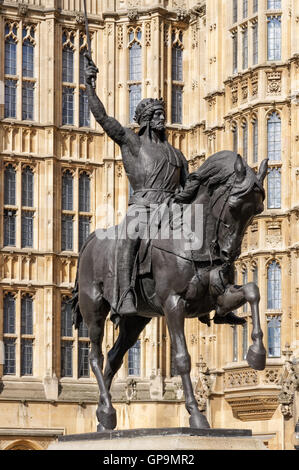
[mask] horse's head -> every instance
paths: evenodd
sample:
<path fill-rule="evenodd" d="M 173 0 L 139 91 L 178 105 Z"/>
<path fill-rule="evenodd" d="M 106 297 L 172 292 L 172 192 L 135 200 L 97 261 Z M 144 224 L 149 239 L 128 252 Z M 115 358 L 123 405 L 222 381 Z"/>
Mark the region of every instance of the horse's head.
<path fill-rule="evenodd" d="M 225 262 L 232 262 L 240 255 L 241 249 L 241 245 L 245 230 L 252 221 L 254 216 L 263 212 L 264 208 L 263 202 L 265 197 L 263 186 L 263 182 L 267 172 L 268 160 L 266 159 L 262 162 L 257 175 L 254 172 L 249 166 L 244 164 L 242 158 L 238 155 L 235 162 L 234 169 L 234 173 L 228 181 L 224 190 L 220 187 L 214 194 L 216 201 L 213 205 L 212 212 L 217 221 L 216 236 L 214 242 L 218 247 L 221 260 Z"/>

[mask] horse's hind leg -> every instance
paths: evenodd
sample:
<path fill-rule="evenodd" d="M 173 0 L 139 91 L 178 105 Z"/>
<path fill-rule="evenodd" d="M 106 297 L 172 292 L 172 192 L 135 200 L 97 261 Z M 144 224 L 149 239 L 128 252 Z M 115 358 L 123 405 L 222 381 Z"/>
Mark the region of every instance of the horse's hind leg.
<path fill-rule="evenodd" d="M 124 355 L 136 342 L 141 332 L 145 327 L 147 323 L 152 319 L 139 316 L 124 316 L 121 320 L 119 328 L 119 334 L 117 339 L 111 350 L 109 351 L 106 364 L 104 375 L 104 379 L 107 390 L 110 390 L 111 385 L 113 378 L 122 365 Z"/>
<path fill-rule="evenodd" d="M 181 377 L 185 396 L 185 405 L 187 410 L 190 415 L 190 427 L 199 429 L 210 428 L 209 424 L 205 416 L 199 411 L 197 402 L 194 393 L 190 376 L 191 368 L 191 359 L 187 349 L 187 346 L 184 331 L 184 324 L 185 314 L 183 302 L 179 298 L 178 296 L 170 296 L 164 304 L 164 310 L 172 345 L 175 352 L 175 361 L 178 373 Z"/>

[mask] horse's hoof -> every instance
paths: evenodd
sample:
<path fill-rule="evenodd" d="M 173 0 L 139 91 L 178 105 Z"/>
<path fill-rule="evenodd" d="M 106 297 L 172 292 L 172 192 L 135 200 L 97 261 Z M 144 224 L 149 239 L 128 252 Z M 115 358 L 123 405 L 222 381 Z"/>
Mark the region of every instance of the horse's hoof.
<path fill-rule="evenodd" d="M 250 347 L 247 354 L 246 359 L 250 367 L 256 370 L 263 370 L 265 369 L 266 361 L 266 351 L 259 353 L 256 352 Z"/>
<path fill-rule="evenodd" d="M 189 420 L 189 422 L 190 428 L 201 429 L 209 429 L 210 427 L 210 426 L 206 418 L 203 414 L 199 413 L 194 416 L 191 416 Z"/>
<path fill-rule="evenodd" d="M 100 410 L 98 410 L 96 414 L 99 422 L 98 429 L 98 430 L 103 431 L 107 431 L 112 430 L 116 427 L 117 421 L 116 416 L 116 412 L 113 408 L 108 411 Z"/>

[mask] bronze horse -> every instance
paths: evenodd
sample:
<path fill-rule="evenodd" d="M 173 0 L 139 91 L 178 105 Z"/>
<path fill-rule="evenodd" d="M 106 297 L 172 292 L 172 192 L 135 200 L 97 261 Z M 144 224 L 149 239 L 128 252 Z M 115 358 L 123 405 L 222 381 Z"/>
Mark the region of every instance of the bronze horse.
<path fill-rule="evenodd" d="M 175 247 L 170 240 L 153 240 L 151 248 L 151 270 L 146 274 L 138 275 L 136 280 L 137 316 L 123 316 L 119 325 L 119 335 L 108 355 L 104 373 L 102 347 L 105 321 L 110 310 L 109 297 L 106 293 L 106 285 L 111 274 L 115 240 L 95 236 L 95 231 L 88 239 L 80 252 L 73 298 L 74 321 L 77 328 L 83 317 L 88 330 L 91 343 L 90 364 L 97 380 L 100 392 L 100 398 L 96 414 L 99 422 L 98 431 L 115 429 L 116 423 L 116 412 L 112 405 L 109 391 L 114 376 L 121 366 L 124 355 L 136 342 L 141 332 L 152 317 L 164 315 L 172 343 L 177 371 L 181 377 L 185 396 L 185 405 L 190 417 L 190 428 L 210 428 L 207 418 L 199 411 L 194 394 L 190 377 L 191 363 L 184 332 L 185 318 L 198 318 L 207 323 L 211 311 L 215 310 L 215 318 L 222 318 L 248 301 L 251 308 L 253 329 L 251 335 L 253 342 L 248 351 L 247 360 L 251 367 L 258 370 L 264 370 L 266 353 L 262 340 L 263 336 L 259 318 L 259 288 L 252 282 L 242 286 L 234 285 L 234 262 L 240 253 L 243 234 L 255 215 L 263 211 L 263 201 L 265 197 L 263 182 L 267 172 L 267 160 L 263 161 L 257 174 L 235 152 L 223 151 L 209 157 L 199 169 L 190 175 L 184 190 L 177 197 L 177 201 L 190 204 L 191 214 L 196 204 L 203 204 L 203 244 L 199 251 L 185 255 L 177 241 Z"/>

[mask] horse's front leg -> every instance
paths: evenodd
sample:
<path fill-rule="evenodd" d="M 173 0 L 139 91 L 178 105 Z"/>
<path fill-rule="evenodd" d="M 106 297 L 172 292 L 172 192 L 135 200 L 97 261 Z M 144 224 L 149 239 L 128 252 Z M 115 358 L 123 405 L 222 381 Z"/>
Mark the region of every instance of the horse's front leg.
<path fill-rule="evenodd" d="M 266 359 L 266 351 L 263 344 L 263 333 L 260 325 L 259 308 L 260 295 L 258 286 L 254 283 L 251 282 L 243 286 L 231 286 L 226 289 L 225 293 L 217 298 L 217 304 L 216 313 L 219 315 L 224 315 L 232 310 L 241 307 L 244 303 L 249 302 L 251 308 L 252 318 L 252 323 L 253 327 L 251 336 L 253 343 L 249 348 L 246 359 L 251 368 L 258 370 L 264 370 Z"/>
<path fill-rule="evenodd" d="M 169 296 L 164 305 L 164 311 L 171 340 L 171 341 L 175 354 L 174 358 L 178 373 L 181 377 L 185 398 L 185 405 L 187 410 L 190 415 L 189 423 L 191 428 L 210 428 L 209 424 L 205 416 L 199 411 L 197 402 L 194 394 L 190 376 L 191 368 L 191 359 L 187 349 L 187 347 L 184 330 L 185 313 L 183 300 L 178 296 Z"/>

